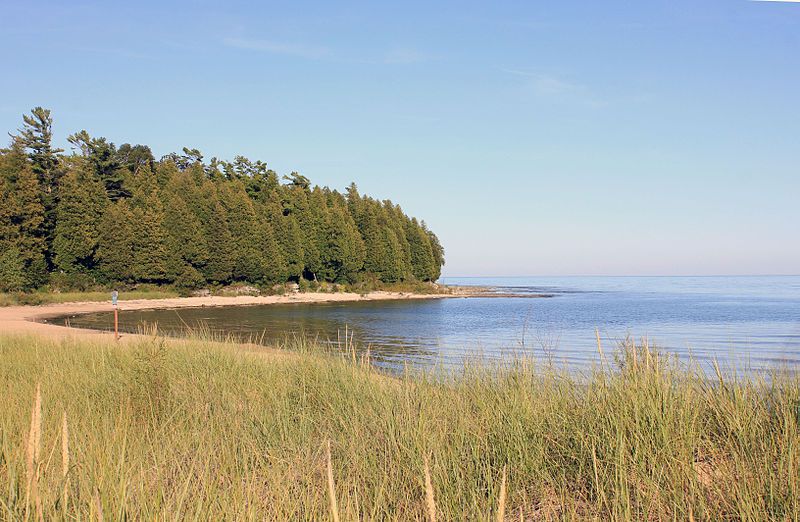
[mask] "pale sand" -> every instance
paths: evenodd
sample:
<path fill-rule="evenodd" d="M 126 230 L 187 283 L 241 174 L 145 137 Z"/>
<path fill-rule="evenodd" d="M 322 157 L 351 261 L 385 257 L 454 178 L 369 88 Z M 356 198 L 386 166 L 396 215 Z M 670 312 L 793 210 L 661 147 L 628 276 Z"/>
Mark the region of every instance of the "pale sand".
<path fill-rule="evenodd" d="M 232 297 L 216 296 L 120 301 L 118 306 L 121 315 L 127 310 L 186 308 L 191 307 L 259 305 L 287 303 L 308 303 L 437 298 L 448 297 L 448 294 L 415 294 L 392 292 L 373 292 L 362 296 L 355 293 L 303 293 L 275 296 L 238 296 Z M 35 306 L 22 306 L 0 307 L 0 334 L 36 334 L 58 339 L 82 337 L 87 336 L 95 337 L 99 336 L 114 337 L 111 333 L 41 323 L 41 320 L 49 317 L 96 312 L 110 312 L 114 307 L 109 302 L 83 302 L 51 304 Z M 138 336 L 126 334 L 125 338 L 129 340 Z"/>

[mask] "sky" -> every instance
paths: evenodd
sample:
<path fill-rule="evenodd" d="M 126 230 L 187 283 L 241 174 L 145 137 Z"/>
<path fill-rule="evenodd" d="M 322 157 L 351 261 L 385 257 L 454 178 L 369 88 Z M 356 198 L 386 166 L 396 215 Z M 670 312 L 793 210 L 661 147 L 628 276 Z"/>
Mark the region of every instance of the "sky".
<path fill-rule="evenodd" d="M 430 2 L 49 2 L 0 0 L 0 47 L 4 49 L 0 87 L 0 129 L 15 131 L 24 113 L 39 104 L 53 111 L 55 141 L 66 149 L 66 136 L 81 129 L 118 143 L 147 143 L 158 157 L 186 146 L 226 160 L 238 155 L 263 160 L 282 175 L 297 170 L 316 183 L 342 189 L 355 180 L 361 192 L 400 203 L 406 212 L 425 220 L 446 248 L 446 276 L 800 274 L 800 3 L 739 0 L 684 1 Z"/>

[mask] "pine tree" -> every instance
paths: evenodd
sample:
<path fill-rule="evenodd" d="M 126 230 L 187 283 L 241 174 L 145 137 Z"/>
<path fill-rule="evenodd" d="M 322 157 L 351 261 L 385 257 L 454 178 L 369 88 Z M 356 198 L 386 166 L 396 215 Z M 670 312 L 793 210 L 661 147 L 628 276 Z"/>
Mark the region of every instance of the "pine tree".
<path fill-rule="evenodd" d="M 270 221 L 264 216 L 259 219 L 258 224 L 258 236 L 260 240 L 259 244 L 262 255 L 262 272 L 264 282 L 268 282 L 273 283 L 286 281 L 288 277 L 288 269 L 275 233 Z"/>
<path fill-rule="evenodd" d="M 54 234 L 53 247 L 54 263 L 62 271 L 68 274 L 82 273 L 86 274 L 91 273 L 95 265 L 95 252 L 98 245 L 98 228 L 106 201 L 104 189 L 101 184 L 85 171 L 85 166 L 82 161 L 77 161 L 61 179 L 60 197 L 56 212 L 57 219 Z"/>
<path fill-rule="evenodd" d="M 429 236 L 425 232 L 415 218 L 407 221 L 406 231 L 406 235 L 409 239 L 410 250 L 411 258 L 412 272 L 415 278 L 421 281 L 430 281 L 434 279 L 435 272 L 434 263 L 434 258 Z"/>
<path fill-rule="evenodd" d="M 113 282 L 132 282 L 135 278 L 135 264 L 133 252 L 134 246 L 134 217 L 127 200 L 123 199 L 107 206 L 101 220 L 97 254 L 100 272 L 106 281 Z"/>
<path fill-rule="evenodd" d="M 200 183 L 195 185 L 197 187 L 188 194 L 193 198 L 191 200 L 187 199 L 193 212 L 197 215 L 201 222 L 205 227 L 215 211 L 217 206 L 220 202 L 219 194 L 216 184 L 209 180 L 205 180 Z"/>
<path fill-rule="evenodd" d="M 311 191 L 306 193 L 307 197 L 304 210 L 297 218 L 303 232 L 303 241 L 305 253 L 305 272 L 309 279 L 314 280 L 318 279 L 317 275 L 323 268 L 323 252 L 326 241 L 326 224 L 328 211 L 325 192 L 317 186 Z"/>
<path fill-rule="evenodd" d="M 185 193 L 180 191 L 182 185 L 190 182 L 193 190 L 196 186 L 191 178 L 185 175 L 179 171 L 173 162 L 169 161 L 159 161 L 152 170 L 154 171 L 159 187 L 164 187 L 165 193 L 180 193 L 182 197 L 188 197 Z"/>
<path fill-rule="evenodd" d="M 385 238 L 379 223 L 379 217 L 381 210 L 380 206 L 370 201 L 365 200 L 366 209 L 363 213 L 360 222 L 358 223 L 360 232 L 365 246 L 365 252 L 364 271 L 378 276 L 384 271 L 384 267 L 388 264 Z"/>
<path fill-rule="evenodd" d="M 357 224 L 363 212 L 364 205 L 358 190 L 357 185 L 353 182 L 346 188 L 346 198 L 348 211 Z"/>
<path fill-rule="evenodd" d="M 58 184 L 59 164 L 58 154 L 64 149 L 52 148 L 52 119 L 50 111 L 41 107 L 32 108 L 30 115 L 23 115 L 23 127 L 18 130 L 19 134 L 12 137 L 28 150 L 34 172 L 38 177 L 46 192 L 53 192 Z"/>
<path fill-rule="evenodd" d="M 244 280 L 255 283 L 264 278 L 265 262 L 260 242 L 258 221 L 253 205 L 244 188 L 237 180 L 230 183 L 224 184 L 220 192 L 221 200 L 228 216 L 228 225 L 232 237 L 234 265 L 233 276 L 234 280 Z"/>
<path fill-rule="evenodd" d="M 142 145 L 132 145 L 125 143 L 118 148 L 116 155 L 117 163 L 122 167 L 128 170 L 131 174 L 140 168 L 146 166 L 153 170 L 155 167 L 155 161 L 151 150 L 148 146 Z"/>
<path fill-rule="evenodd" d="M 18 240 L 19 230 L 17 219 L 19 212 L 18 203 L 14 195 L 14 184 L 10 176 L 7 176 L 7 171 L 6 164 L 8 163 L 6 153 L 0 156 L 0 251 L 14 248 Z"/>
<path fill-rule="evenodd" d="M 25 268 L 19 251 L 14 248 L 8 248 L 0 251 L 0 292 L 13 292 L 22 290 L 26 288 L 26 279 Z"/>
<path fill-rule="evenodd" d="M 207 280 L 219 283 L 225 283 L 230 282 L 235 265 L 234 251 L 235 245 L 228 226 L 225 208 L 216 200 L 214 207 L 205 226 L 206 236 L 208 247 L 208 262 L 203 268 L 203 273 Z"/>
<path fill-rule="evenodd" d="M 409 242 L 405 232 L 404 224 L 405 216 L 399 206 L 393 205 L 388 199 L 384 204 L 386 223 L 393 231 L 400 248 L 397 261 L 400 263 L 402 275 L 401 280 L 408 279 L 412 274 L 411 251 Z"/>
<path fill-rule="evenodd" d="M 188 265 L 196 270 L 202 268 L 208 261 L 208 248 L 202 225 L 196 215 L 190 211 L 188 206 L 177 193 L 166 192 L 166 197 L 164 201 L 164 228 L 167 233 L 167 279 L 176 279 L 182 274 L 191 274 L 193 278 L 195 274 L 185 269 Z"/>
<path fill-rule="evenodd" d="M 153 196 L 150 205 L 146 208 L 133 208 L 133 215 L 135 222 L 133 248 L 133 256 L 135 268 L 134 274 L 138 280 L 153 283 L 166 282 L 170 280 L 167 271 L 169 264 L 167 249 L 167 235 L 163 226 L 164 212 L 159 199 Z"/>
<path fill-rule="evenodd" d="M 19 212 L 18 216 L 19 236 L 17 243 L 21 256 L 26 276 L 26 288 L 34 288 L 44 285 L 47 281 L 47 272 L 46 255 L 47 247 L 44 227 L 45 213 L 40 194 L 38 181 L 31 168 L 27 164 L 19 173 L 16 180 L 13 196 L 17 201 Z"/>
<path fill-rule="evenodd" d="M 339 282 L 351 282 L 355 281 L 357 273 L 363 268 L 365 255 L 364 243 L 352 218 L 344 208 L 337 204 L 329 209 L 326 218 L 324 229 L 325 242 L 322 251 L 322 269 L 321 274 L 324 279 Z"/>
<path fill-rule="evenodd" d="M 324 221 L 324 209 L 319 206 L 323 204 L 324 198 L 320 193 L 312 194 L 309 188 L 308 179 L 296 173 L 292 173 L 289 184 L 282 187 L 282 201 L 283 215 L 295 222 L 299 231 L 298 241 L 302 246 L 303 255 L 301 275 L 307 276 L 308 279 L 316 279 L 316 274 L 321 268 L 320 246 L 322 235 L 322 228 Z M 291 230 L 292 235 L 296 231 Z M 293 224 L 288 225 L 293 228 Z"/>
<path fill-rule="evenodd" d="M 403 253 L 402 247 L 393 230 L 389 226 L 382 229 L 385 252 L 384 264 L 381 268 L 380 276 L 382 281 L 387 282 L 394 282 L 403 281 L 405 274 L 405 269 L 402 261 Z"/>
<path fill-rule="evenodd" d="M 131 200 L 133 205 L 133 216 L 135 220 L 133 250 L 135 269 L 134 274 L 138 280 L 157 283 L 167 281 L 169 258 L 167 250 L 167 234 L 164 228 L 164 221 L 165 215 L 162 203 L 158 196 L 158 185 L 154 173 L 146 166 L 137 170 L 133 187 L 133 196 Z"/>
<path fill-rule="evenodd" d="M 92 138 L 87 131 L 83 130 L 68 137 L 68 141 L 79 149 L 94 177 L 104 186 L 108 199 L 115 201 L 121 198 L 131 196 L 126 183 L 131 172 L 120 164 L 120 160 L 115 145 L 104 138 Z"/>
<path fill-rule="evenodd" d="M 46 242 L 46 252 L 49 263 L 52 257 L 52 244 L 56 221 L 56 209 L 58 201 L 59 183 L 61 175 L 60 162 L 58 154 L 64 150 L 52 147 L 52 118 L 49 110 L 39 107 L 31 109 L 31 115 L 23 115 L 23 126 L 18 130 L 19 134 L 12 135 L 14 146 L 27 151 L 32 169 L 37 178 L 44 212 L 43 234 Z"/>
<path fill-rule="evenodd" d="M 0 151 L 0 250 L 15 249 L 21 259 L 25 276 L 24 288 L 33 288 L 43 285 L 47 280 L 47 268 L 45 257 L 47 246 L 45 239 L 44 222 L 45 217 L 38 180 L 19 144 L 15 143 L 10 150 Z"/>
<path fill-rule="evenodd" d="M 437 236 L 431 231 L 427 227 L 424 221 L 420 224 L 423 230 L 428 237 L 430 242 L 434 261 L 433 266 L 433 272 L 431 280 L 435 281 L 439 279 L 441 275 L 441 270 L 445 263 L 444 250 Z"/>
<path fill-rule="evenodd" d="M 294 216 L 283 214 L 280 201 L 277 196 L 262 207 L 262 211 L 273 233 L 281 254 L 285 269 L 285 276 L 286 280 L 298 281 L 302 275 L 304 264 L 303 240 L 301 231 Z"/>

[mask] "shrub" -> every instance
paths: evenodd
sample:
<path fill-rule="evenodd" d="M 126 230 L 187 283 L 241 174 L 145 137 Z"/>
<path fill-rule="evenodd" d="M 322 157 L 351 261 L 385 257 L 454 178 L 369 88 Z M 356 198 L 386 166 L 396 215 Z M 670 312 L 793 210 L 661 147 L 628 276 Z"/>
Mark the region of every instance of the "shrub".
<path fill-rule="evenodd" d="M 200 288 L 205 285 L 206 281 L 202 274 L 193 267 L 187 264 L 176 279 L 174 285 L 177 291 L 183 296 L 190 295 L 192 291 Z"/>
<path fill-rule="evenodd" d="M 73 273 L 55 272 L 50 274 L 50 289 L 55 292 L 77 291 L 82 292 L 99 289 L 98 285 L 94 278 L 86 274 L 80 273 Z"/>

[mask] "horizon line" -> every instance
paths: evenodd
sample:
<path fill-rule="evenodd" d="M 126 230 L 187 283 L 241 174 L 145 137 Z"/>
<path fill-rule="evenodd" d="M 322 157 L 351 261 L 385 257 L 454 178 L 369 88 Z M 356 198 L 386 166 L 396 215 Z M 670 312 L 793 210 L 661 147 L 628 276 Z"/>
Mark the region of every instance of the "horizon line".
<path fill-rule="evenodd" d="M 554 275 L 443 275 L 438 279 L 449 278 L 525 278 L 548 277 L 645 277 L 800 277 L 800 273 L 791 274 L 787 273 L 775 274 L 765 274 L 760 274 L 576 274 Z"/>

